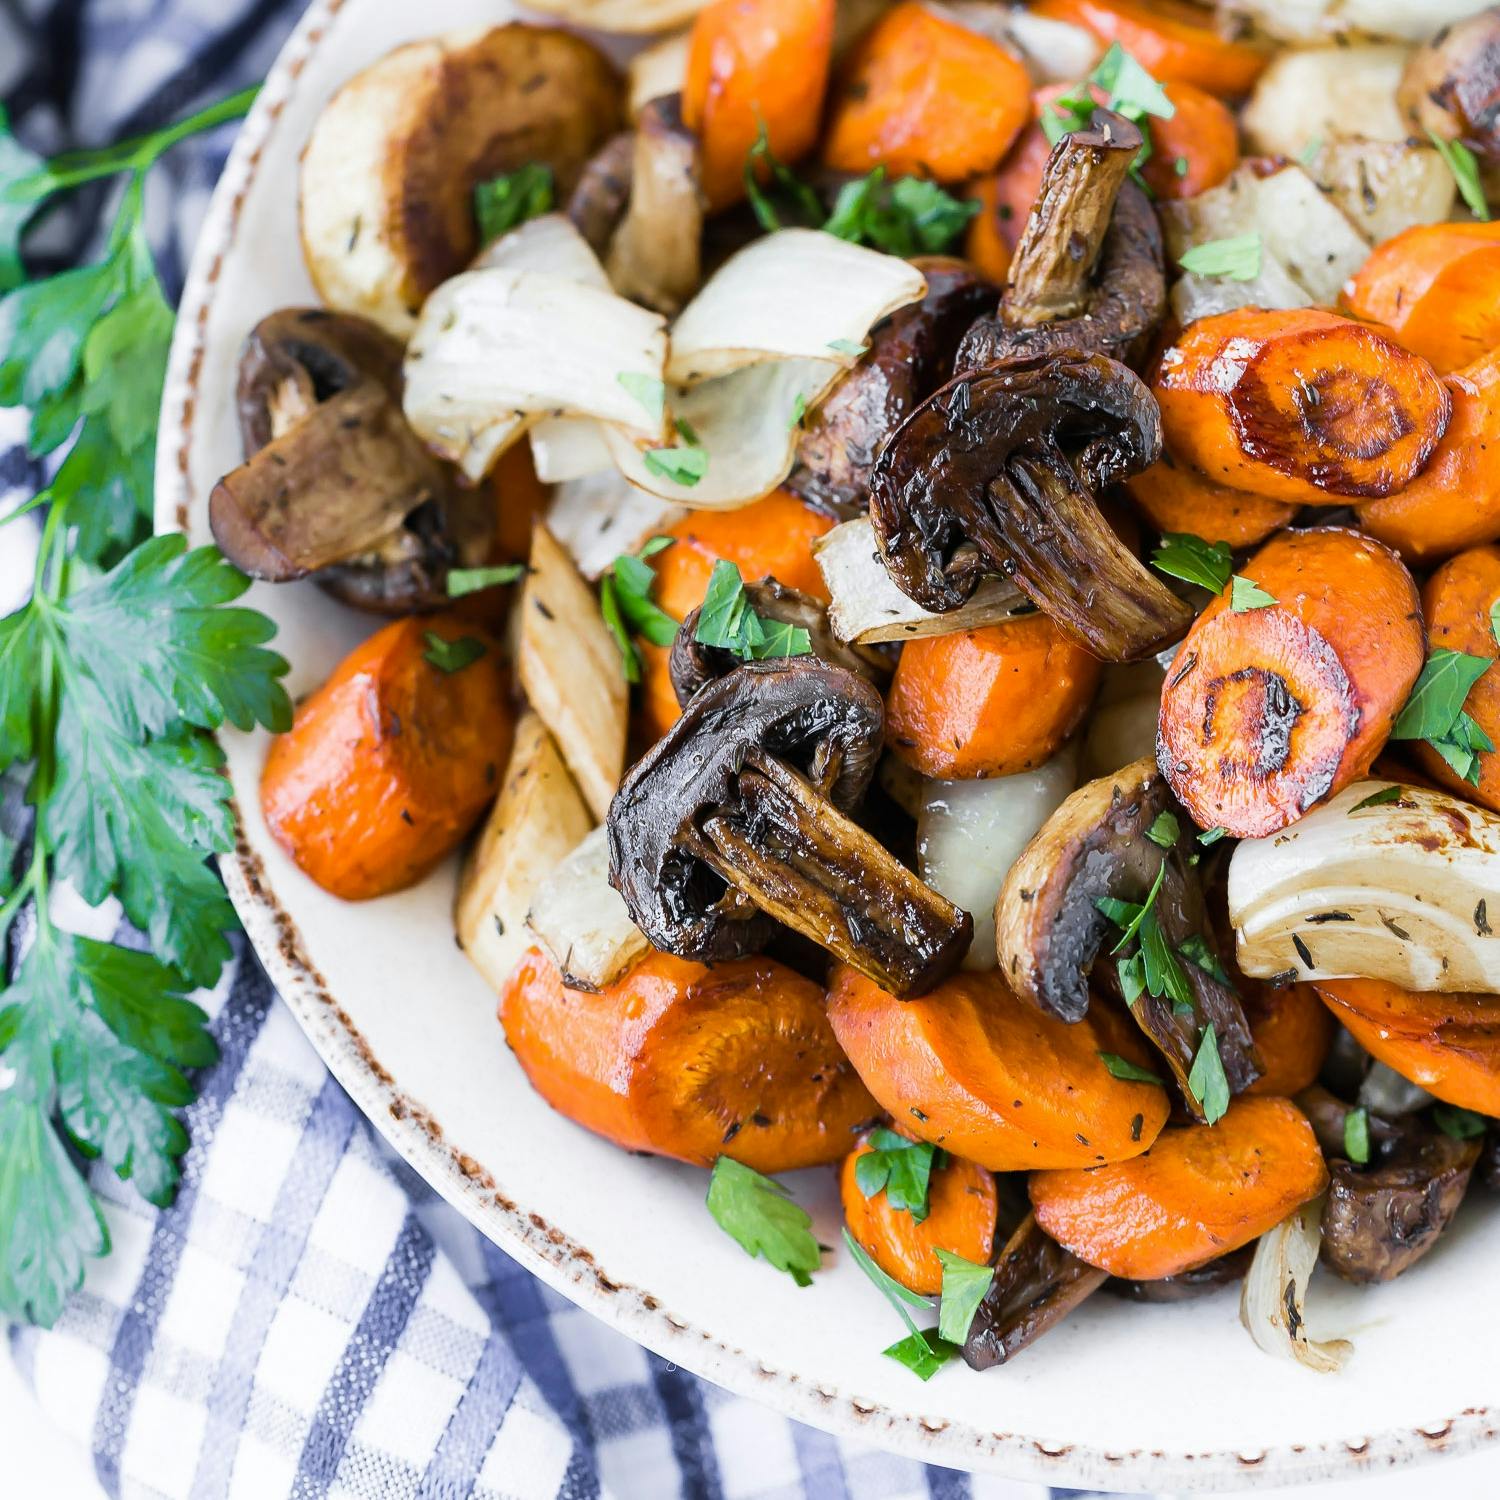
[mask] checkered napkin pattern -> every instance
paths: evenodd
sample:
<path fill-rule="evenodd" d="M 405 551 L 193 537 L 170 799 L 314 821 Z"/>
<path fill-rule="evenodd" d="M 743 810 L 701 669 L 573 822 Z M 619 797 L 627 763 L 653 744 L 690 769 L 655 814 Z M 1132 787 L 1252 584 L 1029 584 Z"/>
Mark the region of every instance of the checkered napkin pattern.
<path fill-rule="evenodd" d="M 219 987 L 197 997 L 212 1017 L 221 1058 L 198 1076 L 181 1189 L 171 1207 L 157 1211 L 100 1166 L 90 1173 L 113 1243 L 51 1331 L 11 1327 L 8 1351 L 58 1430 L 88 1450 L 103 1494 L 169 1500 L 404 1500 L 703 1497 L 708 1500 L 1044 1499 L 1043 1486 L 967 1477 L 829 1437 L 713 1387 L 634 1345 L 541 1284 L 468 1226 L 386 1150 L 321 1063 L 243 942 Z M 0 0 L 0 92 L 22 137 L 39 151 L 97 144 L 156 125 L 264 74 L 300 8 L 299 0 Z M 169 291 L 175 291 L 232 130 L 178 148 L 156 173 L 148 205 L 152 234 Z M 78 194 L 35 237 L 36 258 L 50 270 L 91 252 L 108 199 L 105 189 Z M 23 450 L 21 413 L 0 411 L 0 515 L 38 490 L 47 477 Z M 30 517 L 0 530 L 0 616 L 25 598 L 37 538 Z M 61 889 L 53 913 L 61 926 L 131 943 L 116 908 L 89 909 Z M 21 831 L 19 781 L 0 786 L 0 816 Z M 13 967 L 30 937 L 24 915 L 4 957 Z"/>

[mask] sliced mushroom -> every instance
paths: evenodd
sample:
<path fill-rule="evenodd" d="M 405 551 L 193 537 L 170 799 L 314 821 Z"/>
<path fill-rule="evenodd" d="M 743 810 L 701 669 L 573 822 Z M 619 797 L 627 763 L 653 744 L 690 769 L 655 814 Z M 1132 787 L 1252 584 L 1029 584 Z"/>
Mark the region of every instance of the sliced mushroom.
<path fill-rule="evenodd" d="M 337 310 L 365 314 L 392 333 L 405 336 L 428 293 L 467 264 L 478 245 L 472 197 L 475 185 L 536 162 L 551 167 L 559 196 L 571 191 L 585 162 L 621 121 L 622 83 L 604 54 L 582 37 L 560 30 L 515 23 L 476 33 L 469 31 L 400 46 L 346 83 L 322 110 L 302 156 L 300 193 L 301 233 L 310 275 L 324 301 Z"/>
<path fill-rule="evenodd" d="M 914 262 L 927 278 L 927 292 L 919 303 L 900 309 L 871 333 L 868 351 L 822 403 L 804 418 L 794 467 L 785 484 L 810 503 L 845 521 L 865 511 L 871 475 L 879 450 L 916 404 L 948 377 L 959 340 L 978 314 L 993 302 L 996 290 L 965 262 L 943 257 L 924 257 Z"/>
<path fill-rule="evenodd" d="M 1193 850 L 1192 825 L 1149 758 L 1082 786 L 1050 817 L 1009 872 L 995 907 L 997 953 L 1001 971 L 1017 995 L 1062 1020 L 1080 1021 L 1090 1006 L 1089 978 L 1104 945 L 1118 931 L 1097 904 L 1105 896 L 1140 904 L 1160 875 L 1161 885 L 1152 908 L 1157 926 L 1175 954 L 1193 939 L 1205 945 L 1199 956 L 1217 963 L 1213 933 L 1195 868 L 1187 860 Z M 1203 1031 L 1211 1023 L 1232 1094 L 1241 1092 L 1260 1072 L 1245 1012 L 1233 990 L 1197 961 L 1179 959 L 1192 999 L 1191 1008 L 1181 1015 L 1169 997 L 1142 993 L 1130 1007 L 1132 1016 L 1162 1052 L 1192 1113 L 1202 1114 L 1187 1082 Z M 1147 836 L 1163 813 L 1171 813 L 1179 826 L 1176 841 L 1166 848 Z"/>
<path fill-rule="evenodd" d="M 217 544 L 234 564 L 254 577 L 278 583 L 317 573 L 319 582 L 344 601 L 385 614 L 442 607 L 449 567 L 482 564 L 488 552 L 495 522 L 492 497 L 455 487 L 406 423 L 398 401 L 401 349 L 394 340 L 366 320 L 312 309 L 287 309 L 269 315 L 253 329 L 242 352 L 236 404 L 247 461 L 218 482 L 210 497 L 210 525 Z"/>
<path fill-rule="evenodd" d="M 1010 281 L 997 314 L 978 320 L 963 339 L 956 361 L 958 370 L 981 369 L 1012 360 L 1075 352 L 1103 354 L 1126 362 L 1133 358 L 1166 309 L 1165 277 L 1160 233 L 1149 200 L 1126 176 L 1143 143 L 1139 127 L 1111 110 L 1095 110 L 1089 128 L 1062 135 L 1049 158 L 1039 195 L 1024 229 L 1010 271 Z"/>
<path fill-rule="evenodd" d="M 1491 7 L 1445 28 L 1410 56 L 1397 91 L 1397 104 L 1416 136 L 1425 139 L 1429 132 L 1444 141 L 1461 141 L 1488 166 L 1500 165 L 1500 7 Z"/>
<path fill-rule="evenodd" d="M 1049 1237 L 1029 1212 L 997 1257 L 994 1277 L 975 1314 L 962 1350 L 964 1360 L 972 1369 L 981 1370 L 1006 1363 L 1053 1327 L 1108 1280 L 1108 1273 L 1086 1264 Z"/>
<path fill-rule="evenodd" d="M 1193 1300 L 1240 1282 L 1249 1268 L 1255 1247 L 1253 1242 L 1225 1255 L 1217 1257 L 1201 1266 L 1156 1280 L 1127 1280 L 1111 1279 L 1105 1288 L 1110 1292 L 1136 1302 L 1163 1304 Z"/>
<path fill-rule="evenodd" d="M 768 578 L 743 585 L 747 604 L 760 618 L 807 630 L 815 657 L 851 672 L 882 688 L 893 672 L 893 660 L 875 649 L 843 644 L 832 632 L 824 606 L 812 596 Z M 670 651 L 669 668 L 672 684 L 680 704 L 684 706 L 706 682 L 725 676 L 741 661 L 727 649 L 704 644 L 696 639 L 701 607 L 691 611 L 680 625 Z"/>
<path fill-rule="evenodd" d="M 1021 360 L 957 377 L 924 401 L 888 442 L 875 465 L 871 490 L 871 523 L 886 569 L 899 588 L 924 609 L 940 613 L 960 607 L 988 575 L 1008 576 L 1067 633 L 1106 660 L 1132 660 L 1153 654 L 1186 632 L 1193 613 L 1129 551 L 1103 516 L 1094 498 L 1108 485 L 1151 465 L 1162 451 L 1159 412 L 1147 387 L 1127 367 L 1099 355 Z"/>
<path fill-rule="evenodd" d="M 636 923 L 658 949 L 705 961 L 742 956 L 763 946 L 777 921 L 810 938 L 896 995 L 923 993 L 958 968 L 973 931 L 969 916 L 928 888 L 845 815 L 868 786 L 882 747 L 883 711 L 879 691 L 855 674 L 809 657 L 745 664 L 700 689 L 673 728 L 626 774 L 608 812 L 612 879 Z"/>
<path fill-rule="evenodd" d="M 1388 1281 L 1403 1273 L 1428 1253 L 1462 1201 L 1482 1145 L 1478 1139 L 1456 1140 L 1437 1131 L 1407 1130 L 1390 1151 L 1364 1169 L 1340 1158 L 1330 1161 L 1331 1182 L 1323 1218 L 1321 1260 L 1346 1280 L 1361 1283 Z"/>
<path fill-rule="evenodd" d="M 628 205 L 609 246 L 606 264 L 611 283 L 621 295 L 668 315 L 678 313 L 698 289 L 702 267 L 701 243 L 705 209 L 700 189 L 697 138 L 682 122 L 680 94 L 650 101 L 643 109 L 634 136 Z"/>
<path fill-rule="evenodd" d="M 636 132 L 627 130 L 611 136 L 586 162 L 567 203 L 566 215 L 597 255 L 604 256 L 629 204 L 636 147 Z"/>

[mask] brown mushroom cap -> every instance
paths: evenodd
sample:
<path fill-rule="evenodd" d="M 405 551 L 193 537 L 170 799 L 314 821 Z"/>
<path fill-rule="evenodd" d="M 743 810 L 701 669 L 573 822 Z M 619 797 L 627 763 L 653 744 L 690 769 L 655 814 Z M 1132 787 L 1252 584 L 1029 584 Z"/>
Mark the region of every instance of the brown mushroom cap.
<path fill-rule="evenodd" d="M 1186 633 L 1192 612 L 1133 556 L 1103 517 L 1094 498 L 1108 485 L 1150 466 L 1161 454 L 1160 414 L 1146 385 L 1126 367 L 1102 356 L 1069 355 L 1016 362 L 958 376 L 925 400 L 891 438 L 876 462 L 871 487 L 870 517 L 888 574 L 907 596 L 929 611 L 946 614 L 963 604 L 986 576 L 1007 575 L 1067 633 L 1106 660 L 1133 660 L 1155 653 Z"/>
<path fill-rule="evenodd" d="M 959 341 L 976 316 L 995 299 L 996 289 L 964 261 L 934 256 L 913 260 L 927 279 L 927 292 L 919 302 L 898 310 L 871 332 L 868 351 L 819 406 L 804 418 L 793 470 L 784 483 L 810 504 L 843 520 L 863 512 L 876 459 L 885 442 L 919 402 L 949 376 Z"/>
<path fill-rule="evenodd" d="M 1411 55 L 1397 91 L 1397 104 L 1419 138 L 1425 138 L 1429 131 L 1443 141 L 1461 140 L 1489 167 L 1500 165 L 1500 7 L 1492 7 L 1444 29 Z"/>

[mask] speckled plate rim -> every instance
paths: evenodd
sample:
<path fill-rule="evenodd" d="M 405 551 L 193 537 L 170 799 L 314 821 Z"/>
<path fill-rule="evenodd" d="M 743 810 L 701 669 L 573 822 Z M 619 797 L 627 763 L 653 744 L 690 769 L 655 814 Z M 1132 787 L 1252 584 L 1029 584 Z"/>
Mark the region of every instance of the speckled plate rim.
<path fill-rule="evenodd" d="M 429 1185 L 507 1253 L 571 1300 L 658 1354 L 716 1383 L 820 1429 L 871 1442 L 917 1460 L 1048 1484 L 1138 1490 L 1187 1490 L 1268 1487 L 1376 1473 L 1436 1456 L 1466 1453 L 1500 1434 L 1500 1418 L 1492 1407 L 1469 1407 L 1438 1424 L 1244 1453 L 1227 1449 L 1108 1451 L 1088 1446 L 1044 1443 L 1022 1433 L 987 1430 L 964 1422 L 935 1423 L 850 1392 L 812 1383 L 791 1370 L 769 1368 L 752 1354 L 673 1314 L 669 1295 L 615 1281 L 594 1253 L 503 1192 L 484 1166 L 446 1138 L 440 1121 L 424 1104 L 408 1096 L 370 1048 L 310 958 L 294 917 L 268 880 L 261 861 L 242 836 L 219 864 L 231 899 L 266 970 L 330 1070 L 380 1132 Z M 188 478 L 210 306 L 226 262 L 234 253 L 243 204 L 280 116 L 333 20 L 350 0 L 314 0 L 277 58 L 217 185 L 192 258 L 169 362 L 157 452 L 155 521 L 158 531 L 188 531 L 192 497 Z"/>

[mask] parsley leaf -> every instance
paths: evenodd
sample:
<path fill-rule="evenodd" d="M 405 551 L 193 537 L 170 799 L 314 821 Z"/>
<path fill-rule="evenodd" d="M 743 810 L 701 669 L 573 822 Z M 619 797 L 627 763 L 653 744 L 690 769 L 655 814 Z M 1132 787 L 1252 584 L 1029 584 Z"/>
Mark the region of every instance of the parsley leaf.
<path fill-rule="evenodd" d="M 822 226 L 824 231 L 854 243 L 868 244 L 887 253 L 904 257 L 941 253 L 962 233 L 979 208 L 978 201 L 955 199 L 934 182 L 919 177 L 903 177 L 887 183 L 885 167 L 877 167 L 865 177 L 842 186 L 830 216 Z"/>
<path fill-rule="evenodd" d="M 1209 1023 L 1203 1030 L 1199 1048 L 1189 1073 L 1188 1084 L 1189 1090 L 1202 1109 L 1207 1123 L 1212 1126 L 1227 1112 L 1231 1095 L 1219 1052 L 1213 1023 Z"/>
<path fill-rule="evenodd" d="M 1183 270 L 1201 276 L 1242 281 L 1254 280 L 1260 273 L 1262 249 L 1261 236 L 1257 231 L 1195 245 L 1179 256 L 1178 263 Z"/>
<path fill-rule="evenodd" d="M 890 1208 L 907 1211 L 918 1224 L 927 1218 L 930 1178 L 938 1148 L 929 1143 L 913 1141 L 883 1127 L 872 1132 L 867 1141 L 871 1149 L 860 1154 L 855 1161 L 855 1183 L 864 1197 L 871 1198 L 884 1191 Z"/>
<path fill-rule="evenodd" d="M 1349 814 L 1368 808 L 1393 803 L 1400 800 L 1404 789 L 1399 785 L 1392 785 L 1383 788 L 1376 792 L 1366 797 L 1349 809 Z"/>
<path fill-rule="evenodd" d="M 445 639 L 436 632 L 428 629 L 423 635 L 428 647 L 423 653 L 423 659 L 445 673 L 452 674 L 464 669 L 487 654 L 487 647 L 475 637 L 461 636 L 451 641 Z"/>
<path fill-rule="evenodd" d="M 686 487 L 694 486 L 703 478 L 708 466 L 708 454 L 705 448 L 691 445 L 650 449 L 644 451 L 643 460 L 646 468 L 659 476 Z"/>
<path fill-rule="evenodd" d="M 1432 1111 L 1434 1121 L 1443 1132 L 1454 1139 L 1463 1140 L 1472 1139 L 1484 1134 L 1489 1123 L 1485 1116 L 1461 1107 L 1439 1102 L 1434 1105 Z"/>
<path fill-rule="evenodd" d="M 1367 1110 L 1361 1107 L 1347 1111 L 1344 1116 L 1342 1133 L 1345 1156 L 1356 1165 L 1367 1165 L 1370 1159 L 1369 1119 Z"/>
<path fill-rule="evenodd" d="M 550 212 L 554 205 L 555 193 L 552 169 L 548 165 L 532 162 L 514 171 L 475 185 L 474 192 L 474 210 L 481 243 L 487 245 L 527 220 Z"/>
<path fill-rule="evenodd" d="M 1137 904 L 1124 902 L 1108 897 L 1098 898 L 1095 903 L 1098 909 L 1124 929 L 1121 936 L 1110 952 L 1119 953 L 1139 932 L 1161 889 L 1166 871 L 1166 861 L 1162 860 L 1156 876 L 1143 903 Z"/>
<path fill-rule="evenodd" d="M 845 1226 L 843 1233 L 844 1241 L 856 1263 L 904 1319 L 911 1333 L 917 1331 L 906 1310 L 908 1306 L 923 1310 L 931 1309 L 931 1299 L 913 1291 L 894 1279 L 878 1266 Z"/>
<path fill-rule="evenodd" d="M 949 1361 L 961 1353 L 959 1346 L 941 1338 L 935 1328 L 930 1330 L 914 1332 L 882 1351 L 885 1357 L 892 1358 L 910 1370 L 925 1382 Z"/>
<path fill-rule="evenodd" d="M 1230 578 L 1232 569 L 1232 552 L 1227 543 L 1219 542 L 1211 544 L 1192 534 L 1165 533 L 1151 560 L 1153 566 L 1160 572 L 1201 586 L 1216 594 L 1221 593 Z"/>
<path fill-rule="evenodd" d="M 492 566 L 463 569 L 449 569 L 446 580 L 446 591 L 450 598 L 462 597 L 494 587 L 515 582 L 525 575 L 526 566 L 518 562 Z"/>
<path fill-rule="evenodd" d="M 666 385 L 660 378 L 644 374 L 626 371 L 617 374 L 616 379 L 623 389 L 644 409 L 654 422 L 659 424 L 664 421 L 666 400 Z"/>
<path fill-rule="evenodd" d="M 1115 1054 L 1100 1051 L 1098 1055 L 1112 1077 L 1125 1081 L 1131 1081 L 1161 1085 L 1162 1081 L 1159 1075 L 1128 1060 Z"/>
<path fill-rule="evenodd" d="M 1472 151 L 1461 141 L 1446 141 L 1429 128 L 1428 135 L 1450 172 L 1462 198 L 1476 218 L 1487 222 L 1490 216 L 1485 194 L 1480 180 L 1477 161 Z"/>
<path fill-rule="evenodd" d="M 772 150 L 765 122 L 762 118 L 758 123 L 757 137 L 747 152 L 743 173 L 747 197 L 758 224 L 768 233 L 785 227 L 789 216 L 791 224 L 812 227 L 820 225 L 824 218 L 823 207 L 815 191 L 778 159 Z"/>
<path fill-rule="evenodd" d="M 1172 849 L 1179 839 L 1181 831 L 1179 821 L 1170 810 L 1165 810 L 1156 817 L 1147 833 L 1147 837 L 1163 849 Z"/>
<path fill-rule="evenodd" d="M 799 1286 L 809 1286 L 812 1273 L 821 1267 L 821 1250 L 810 1229 L 811 1217 L 795 1202 L 782 1184 L 722 1155 L 715 1162 L 707 1194 L 707 1206 L 716 1223 L 751 1256 L 763 1256 L 776 1269 L 790 1274 Z"/>
<path fill-rule="evenodd" d="M 600 599 L 602 617 L 621 654 L 625 678 L 632 683 L 640 682 L 641 670 L 640 655 L 633 638 L 638 634 L 659 647 L 670 647 L 677 633 L 678 622 L 659 608 L 651 597 L 656 574 L 644 561 L 672 544 L 673 537 L 656 536 L 643 545 L 637 555 L 620 554 L 602 577 Z"/>
<path fill-rule="evenodd" d="M 962 1256 L 940 1247 L 935 1247 L 934 1252 L 942 1266 L 942 1285 L 939 1313 L 938 1333 L 940 1337 L 961 1346 L 967 1338 L 975 1313 L 994 1280 L 995 1271 L 992 1266 L 974 1263 Z"/>
<path fill-rule="evenodd" d="M 919 1331 L 907 1308 L 930 1309 L 930 1300 L 910 1290 L 883 1271 L 853 1237 L 846 1226 L 843 1232 L 844 1241 L 854 1261 L 897 1311 L 908 1330 L 908 1336 L 885 1349 L 883 1355 L 897 1360 L 926 1382 L 949 1359 L 959 1352 L 957 1345 L 943 1338 L 937 1330 Z"/>
<path fill-rule="evenodd" d="M 811 654 L 809 631 L 780 622 L 765 620 L 750 608 L 738 567 L 731 561 L 720 559 L 714 564 L 693 637 L 699 643 L 727 650 L 744 661 Z"/>
<path fill-rule="evenodd" d="M 1216 826 L 1198 833 L 1197 842 L 1202 846 L 1210 846 L 1218 842 L 1226 836 L 1228 832 L 1227 828 L 1223 826 Z"/>
<path fill-rule="evenodd" d="M 1470 692 L 1481 676 L 1494 664 L 1494 659 L 1438 648 L 1431 652 L 1411 693 L 1391 731 L 1391 739 L 1425 739 L 1460 777 L 1477 784 L 1479 777 L 1479 754 L 1496 748 L 1485 732 L 1462 708 Z"/>
<path fill-rule="evenodd" d="M 1277 603 L 1276 598 L 1262 589 L 1250 579 L 1237 574 L 1232 576 L 1230 610 L 1237 613 L 1269 607 Z"/>

